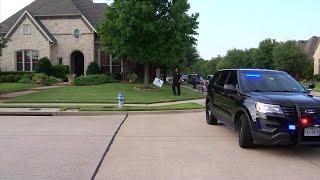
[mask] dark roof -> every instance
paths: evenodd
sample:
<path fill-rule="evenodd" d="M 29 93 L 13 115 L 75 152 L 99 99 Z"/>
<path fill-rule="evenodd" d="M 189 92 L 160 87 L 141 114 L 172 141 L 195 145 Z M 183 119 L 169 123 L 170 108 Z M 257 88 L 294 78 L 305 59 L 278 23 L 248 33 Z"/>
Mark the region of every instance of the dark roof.
<path fill-rule="evenodd" d="M 10 29 L 24 12 L 27 10 L 31 15 L 35 17 L 40 16 L 44 16 L 67 15 L 84 15 L 93 26 L 96 27 L 103 16 L 105 9 L 108 5 L 105 3 L 94 3 L 90 0 L 35 0 L 30 4 L 13 15 L 1 23 L 0 26 L 2 31 L 8 32 Z"/>
<path fill-rule="evenodd" d="M 300 47 L 308 56 L 313 57 L 317 49 L 320 44 L 320 37 L 314 36 L 312 37 L 308 40 L 301 40 L 297 42 L 298 47 Z"/>
<path fill-rule="evenodd" d="M 38 23 L 40 27 L 49 37 L 55 44 L 57 41 L 54 37 L 42 23 L 39 19 L 35 18 L 36 22 Z"/>

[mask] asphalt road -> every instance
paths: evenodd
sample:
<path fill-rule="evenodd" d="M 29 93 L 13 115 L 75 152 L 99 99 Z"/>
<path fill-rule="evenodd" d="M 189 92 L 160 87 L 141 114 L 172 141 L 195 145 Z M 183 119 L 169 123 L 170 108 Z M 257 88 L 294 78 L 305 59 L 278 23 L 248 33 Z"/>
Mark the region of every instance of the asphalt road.
<path fill-rule="evenodd" d="M 121 129 L 110 151 L 104 160 L 96 179 L 106 180 L 107 179 L 135 179 L 139 180 L 148 179 L 158 180 L 167 179 L 256 179 L 320 179 L 320 147 L 261 147 L 249 150 L 241 149 L 238 145 L 237 134 L 224 126 L 210 126 L 205 123 L 204 113 L 187 113 L 185 114 L 153 115 L 129 115 L 129 117 Z"/>
<path fill-rule="evenodd" d="M 0 179 L 35 180 L 57 180 L 62 179 L 87 180 L 91 178 L 112 136 L 125 116 L 119 114 L 118 116 L 96 117 L 8 117 L 0 116 Z"/>

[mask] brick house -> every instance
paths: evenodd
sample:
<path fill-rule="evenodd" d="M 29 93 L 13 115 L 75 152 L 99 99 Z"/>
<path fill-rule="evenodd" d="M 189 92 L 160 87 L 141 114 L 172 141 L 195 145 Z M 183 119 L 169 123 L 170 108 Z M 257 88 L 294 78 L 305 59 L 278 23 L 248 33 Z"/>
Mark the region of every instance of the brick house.
<path fill-rule="evenodd" d="M 119 62 L 112 59 L 112 55 L 102 50 L 99 41 L 96 28 L 103 16 L 107 6 L 107 3 L 95 3 L 90 0 L 36 0 L 15 14 L 4 21 L 0 25 L 1 30 L 0 33 L 4 34 L 6 39 L 8 40 L 7 47 L 3 49 L 2 55 L 0 58 L 0 67 L 1 71 L 34 71 L 36 65 L 38 60 L 43 57 L 48 57 L 53 64 L 57 64 L 70 65 L 70 72 L 79 76 L 85 74 L 87 68 L 91 61 L 97 61 L 104 73 L 120 73 L 124 74 L 131 68 L 139 74 L 139 70 L 141 65 L 123 61 Z M 155 77 L 155 69 L 151 69 L 151 77 Z"/>
<path fill-rule="evenodd" d="M 314 60 L 314 74 L 320 74 L 320 37 L 314 36 L 307 40 L 301 40 L 297 42 L 297 44 L 308 56 Z"/>

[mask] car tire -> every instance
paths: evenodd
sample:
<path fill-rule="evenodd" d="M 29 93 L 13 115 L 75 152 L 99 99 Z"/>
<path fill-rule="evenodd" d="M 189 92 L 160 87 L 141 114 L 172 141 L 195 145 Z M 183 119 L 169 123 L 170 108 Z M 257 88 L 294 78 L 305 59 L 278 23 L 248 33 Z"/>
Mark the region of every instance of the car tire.
<path fill-rule="evenodd" d="M 213 114 L 212 108 L 211 107 L 209 103 L 206 105 L 206 118 L 207 124 L 212 125 L 216 125 L 218 124 L 218 120 L 217 119 Z"/>
<path fill-rule="evenodd" d="M 239 130 L 239 146 L 242 148 L 250 148 L 254 147 L 254 142 L 252 137 L 251 130 L 249 125 L 249 121 L 248 117 L 244 114 L 243 113 L 240 117 L 241 124 Z"/>

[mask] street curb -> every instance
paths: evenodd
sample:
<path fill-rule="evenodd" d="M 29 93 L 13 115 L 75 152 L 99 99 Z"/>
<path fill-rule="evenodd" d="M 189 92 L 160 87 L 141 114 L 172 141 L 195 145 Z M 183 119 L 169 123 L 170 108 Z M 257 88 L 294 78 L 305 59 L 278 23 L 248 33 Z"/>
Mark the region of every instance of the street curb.
<path fill-rule="evenodd" d="M 102 111 L 82 112 L 78 112 L 80 111 L 74 112 L 67 112 L 59 111 L 57 112 L 0 112 L 0 116 L 100 116 L 115 115 L 119 115 L 126 114 L 126 112 L 116 111 Z M 147 114 L 145 115 L 152 114 L 168 114 L 187 113 L 194 113 L 203 112 L 206 110 L 202 109 L 196 109 L 192 110 L 179 110 L 159 111 L 129 111 L 128 114 L 131 115 L 142 115 Z"/>

